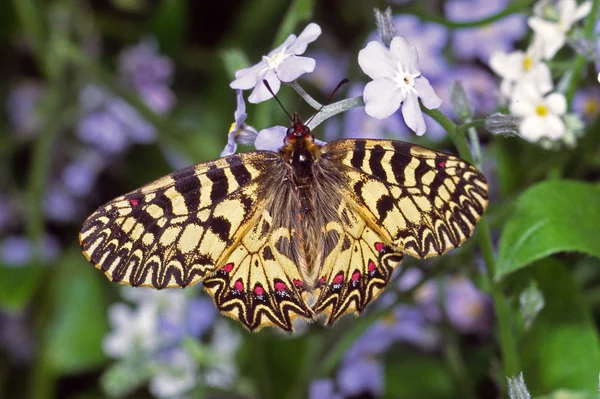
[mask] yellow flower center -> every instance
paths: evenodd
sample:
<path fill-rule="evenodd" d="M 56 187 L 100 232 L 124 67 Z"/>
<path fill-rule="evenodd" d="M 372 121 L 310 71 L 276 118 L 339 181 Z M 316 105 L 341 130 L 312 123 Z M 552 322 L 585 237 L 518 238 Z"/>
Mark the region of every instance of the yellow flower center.
<path fill-rule="evenodd" d="M 533 61 L 531 57 L 529 56 L 525 56 L 525 57 L 523 60 L 523 70 L 527 72 L 528 71 L 532 68 L 533 64 Z"/>
<path fill-rule="evenodd" d="M 235 130 L 237 130 L 237 126 L 236 122 L 233 122 L 230 127 L 228 131 L 228 134 Z"/>
<path fill-rule="evenodd" d="M 390 312 L 382 316 L 382 320 L 385 325 L 390 326 L 394 325 L 396 323 L 396 319 L 394 315 Z"/>
<path fill-rule="evenodd" d="M 592 118 L 596 116 L 599 113 L 600 109 L 598 100 L 594 98 L 589 98 L 586 102 L 584 110 L 584 114 L 589 117 Z"/>
<path fill-rule="evenodd" d="M 548 108 L 544 105 L 538 105 L 536 108 L 536 114 L 539 116 L 543 117 L 547 115 L 549 111 L 548 112 Z"/>

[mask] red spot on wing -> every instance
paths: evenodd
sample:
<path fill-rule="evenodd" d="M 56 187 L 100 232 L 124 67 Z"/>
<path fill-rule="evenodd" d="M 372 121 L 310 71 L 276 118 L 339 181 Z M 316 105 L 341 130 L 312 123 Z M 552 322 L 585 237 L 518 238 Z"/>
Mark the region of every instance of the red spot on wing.
<path fill-rule="evenodd" d="M 338 284 L 342 283 L 344 278 L 343 273 L 340 273 L 336 275 L 333 280 L 333 284 Z"/>
<path fill-rule="evenodd" d="M 445 168 L 446 162 L 447 161 L 439 161 L 439 163 L 438 164 L 440 168 Z"/>
<path fill-rule="evenodd" d="M 293 284 L 299 288 L 302 288 L 303 286 L 303 282 L 301 280 L 295 279 L 293 280 Z"/>
<path fill-rule="evenodd" d="M 242 282 L 241 280 L 237 280 L 234 284 L 234 289 L 238 291 L 243 291 L 244 287 Z"/>
<path fill-rule="evenodd" d="M 132 206 L 138 206 L 139 204 L 139 200 L 137 199 L 130 199 L 129 201 Z"/>
<path fill-rule="evenodd" d="M 325 277 L 321 277 L 318 281 L 317 286 L 317 288 L 325 284 L 326 282 L 326 281 Z"/>
<path fill-rule="evenodd" d="M 370 272 L 375 270 L 376 269 L 376 265 L 371 259 L 368 264 L 368 271 Z"/>
<path fill-rule="evenodd" d="M 378 252 L 382 252 L 384 249 L 384 244 L 381 242 L 376 242 L 374 246 L 375 246 L 375 248 Z"/>
<path fill-rule="evenodd" d="M 360 273 L 359 271 L 355 271 L 352 275 L 351 279 L 353 280 L 351 281 L 357 282 L 360 278 Z"/>
<path fill-rule="evenodd" d="M 275 283 L 274 286 L 277 291 L 284 291 L 288 289 L 286 284 L 282 282 L 279 281 Z"/>
<path fill-rule="evenodd" d="M 222 268 L 223 271 L 228 273 L 231 272 L 231 271 L 233 267 L 233 263 L 229 263 L 225 265 Z"/>
<path fill-rule="evenodd" d="M 264 290 L 261 286 L 257 285 L 254 289 L 254 293 L 259 296 L 263 295 L 264 294 Z"/>

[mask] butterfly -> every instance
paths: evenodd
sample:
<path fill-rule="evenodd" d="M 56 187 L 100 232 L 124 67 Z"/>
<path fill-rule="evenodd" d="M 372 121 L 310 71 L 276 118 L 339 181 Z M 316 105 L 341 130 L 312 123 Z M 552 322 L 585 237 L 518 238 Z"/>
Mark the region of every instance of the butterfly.
<path fill-rule="evenodd" d="M 360 314 L 383 290 L 405 255 L 421 258 L 437 256 L 457 247 L 471 235 L 488 202 L 486 180 L 482 173 L 460 158 L 401 141 L 366 139 L 343 139 L 320 145 L 295 112 L 281 150 L 239 153 L 182 169 L 111 201 L 97 209 L 84 223 L 79 236 L 84 255 L 112 281 L 137 286 L 148 286 L 158 289 L 189 286 L 201 281 L 222 313 L 239 321 L 251 331 L 270 325 L 292 332 L 295 319 L 322 320 L 329 325 L 348 313 Z"/>

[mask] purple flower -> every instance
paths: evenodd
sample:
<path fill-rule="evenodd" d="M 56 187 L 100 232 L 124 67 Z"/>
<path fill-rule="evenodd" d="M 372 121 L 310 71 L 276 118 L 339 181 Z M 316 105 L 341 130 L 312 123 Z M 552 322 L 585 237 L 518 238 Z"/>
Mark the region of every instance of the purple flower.
<path fill-rule="evenodd" d="M 341 396 L 335 392 L 334 387 L 334 381 L 331 379 L 319 379 L 311 382 L 309 390 L 309 399 L 321 399 L 325 398 L 334 399 L 341 399 Z"/>
<path fill-rule="evenodd" d="M 78 215 L 80 208 L 79 204 L 68 192 L 65 188 L 58 184 L 51 184 L 45 193 L 43 207 L 45 216 L 50 220 L 61 222 L 69 222 L 74 220 Z"/>
<path fill-rule="evenodd" d="M 521 14 L 513 14 L 496 22 L 482 27 L 463 28 L 454 31 L 452 46 L 459 57 L 470 59 L 475 57 L 487 63 L 492 53 L 499 51 L 509 53 L 513 48 L 513 42 L 523 37 L 527 29 L 525 17 Z M 481 19 L 490 16 L 503 10 L 507 2 L 503 0 L 497 1 L 472 0 L 468 1 L 462 0 L 446 1 L 445 11 L 448 19 L 457 22 L 464 22 Z"/>
<path fill-rule="evenodd" d="M 338 373 L 337 378 L 338 385 L 342 394 L 346 397 L 358 396 L 364 394 L 370 394 L 379 397 L 383 394 L 383 367 L 379 360 L 371 358 L 362 358 L 352 360 L 354 361 L 344 363 Z"/>
<path fill-rule="evenodd" d="M 187 332 L 194 337 L 200 337 L 211 328 L 217 315 L 217 312 L 215 307 L 213 301 L 205 297 L 197 297 L 189 300 L 187 311 Z"/>
<path fill-rule="evenodd" d="M 113 116 L 110 112 L 104 111 L 98 111 L 87 115 L 79 121 L 76 127 L 76 131 L 78 136 L 84 143 L 92 145 L 100 150 L 110 154 L 116 154 L 125 150 L 129 143 L 127 135 L 122 125 Z"/>
<path fill-rule="evenodd" d="M 267 80 L 275 95 L 279 90 L 280 86 L 280 82 L 291 82 L 303 74 L 314 71 L 316 61 L 311 58 L 299 56 L 306 51 L 308 44 L 316 40 L 321 33 L 321 29 L 316 23 L 310 23 L 298 37 L 291 35 L 286 39 L 284 43 L 272 51 L 257 64 L 249 68 L 238 70 L 235 75 L 236 79 L 230 83 L 230 88 L 246 90 L 254 88 L 248 99 L 251 103 L 258 103 L 270 99 L 272 96 L 263 83 L 263 80 Z"/>
<path fill-rule="evenodd" d="M 255 143 L 257 133 L 255 129 L 245 123 L 247 116 L 245 103 L 243 98 L 243 94 L 242 90 L 236 89 L 236 99 L 237 105 L 234 114 L 234 121 L 229 130 L 227 144 L 221 153 L 221 157 L 227 156 L 233 154 L 237 151 L 237 144 L 240 143 L 248 145 L 251 145 Z"/>
<path fill-rule="evenodd" d="M 588 87 L 580 90 L 575 95 L 573 101 L 573 111 L 582 117 L 583 120 L 588 123 L 596 119 L 600 114 L 600 89 L 597 87 Z"/>
<path fill-rule="evenodd" d="M 136 45 L 123 50 L 118 57 L 117 69 L 120 76 L 124 83 L 138 90 L 158 85 L 167 86 L 171 84 L 174 67 L 173 62 L 168 57 L 162 56 L 158 53 L 158 46 L 155 40 L 150 39 L 146 39 L 141 41 Z"/>
<path fill-rule="evenodd" d="M 31 137 L 36 134 L 39 126 L 38 106 L 41 98 L 44 93 L 44 87 L 42 83 L 34 81 L 24 81 L 15 86 L 11 91 L 8 96 L 6 104 L 6 110 L 8 118 L 16 133 L 24 137 Z"/>
<path fill-rule="evenodd" d="M 361 68 L 373 81 L 367 84 L 363 95 L 365 106 L 365 111 L 368 115 L 381 120 L 393 114 L 402 106 L 402 114 L 406 124 L 419 136 L 425 133 L 426 127 L 419 103 L 419 98 L 424 106 L 430 109 L 438 108 L 441 104 L 441 100 L 435 93 L 428 80 L 421 74 L 419 64 L 416 47 L 412 46 L 406 39 L 398 36 L 392 39 L 389 50 L 376 40 L 368 43 L 366 47 L 359 52 L 358 60 Z"/>
<path fill-rule="evenodd" d="M 65 167 L 62 173 L 61 182 L 65 189 L 71 196 L 78 197 L 82 197 L 90 193 L 94 185 L 98 175 L 104 166 L 105 160 L 97 153 L 93 151 L 87 151 Z"/>
<path fill-rule="evenodd" d="M 23 236 L 12 235 L 4 238 L 0 243 L 0 262 L 6 266 L 11 267 L 20 267 L 28 265 L 34 258 L 34 253 L 35 247 L 33 247 L 29 239 Z M 51 236 L 43 236 L 38 254 L 40 263 L 49 264 L 58 258 L 60 251 L 60 246 L 57 240 Z"/>
<path fill-rule="evenodd" d="M 477 333 L 481 334 L 489 332 L 492 325 L 493 316 L 490 298 L 482 292 L 477 289 L 470 280 L 461 277 L 450 279 L 446 285 L 446 299 L 445 304 L 447 317 L 451 324 L 461 333 Z"/>

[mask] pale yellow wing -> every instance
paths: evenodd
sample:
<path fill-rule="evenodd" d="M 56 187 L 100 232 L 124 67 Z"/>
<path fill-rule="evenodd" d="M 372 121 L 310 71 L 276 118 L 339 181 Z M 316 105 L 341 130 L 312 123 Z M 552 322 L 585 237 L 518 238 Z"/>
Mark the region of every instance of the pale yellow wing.
<path fill-rule="evenodd" d="M 279 166 L 280 158 L 273 152 L 251 152 L 227 157 L 179 170 L 143 187 L 115 199 L 102 206 L 85 221 L 80 233 L 80 242 L 85 256 L 112 281 L 138 286 L 151 286 L 155 288 L 183 287 L 196 283 L 215 270 L 235 247 L 261 207 L 258 194 L 261 184 L 261 177 L 270 174 L 271 170 Z"/>
<path fill-rule="evenodd" d="M 327 315 L 326 324 L 332 324 L 346 313 L 361 313 L 369 303 L 378 296 L 385 287 L 390 279 L 394 270 L 402 260 L 402 253 L 390 247 L 388 243 L 373 228 L 369 226 L 360 213 L 350 207 L 346 200 L 342 200 L 338 208 L 339 219 L 329 222 L 325 227 L 325 236 L 337 238 L 335 246 L 325 254 L 316 287 L 317 300 L 313 307 L 314 313 Z"/>
<path fill-rule="evenodd" d="M 292 230 L 288 227 L 281 226 L 268 211 L 272 207 L 266 207 L 252 223 L 252 228 L 248 230 L 225 260 L 220 270 L 204 280 L 203 285 L 213 298 L 219 309 L 228 316 L 238 320 L 252 331 L 268 326 L 276 326 L 288 331 L 293 330 L 293 320 L 297 317 L 312 319 L 313 312 L 305 303 L 306 294 L 304 284 L 297 267 L 297 262 L 291 249 L 293 245 Z M 277 202 L 278 196 L 272 193 L 272 200 Z"/>
<path fill-rule="evenodd" d="M 334 164 L 341 165 L 342 187 L 351 208 L 361 213 L 368 225 L 377 231 L 390 245 L 403 253 L 420 258 L 440 255 L 464 242 L 473 232 L 475 225 L 487 206 L 487 182 L 481 172 L 460 158 L 407 143 L 398 141 L 358 139 L 330 142 L 322 148 L 321 156 Z"/>

